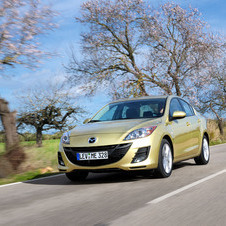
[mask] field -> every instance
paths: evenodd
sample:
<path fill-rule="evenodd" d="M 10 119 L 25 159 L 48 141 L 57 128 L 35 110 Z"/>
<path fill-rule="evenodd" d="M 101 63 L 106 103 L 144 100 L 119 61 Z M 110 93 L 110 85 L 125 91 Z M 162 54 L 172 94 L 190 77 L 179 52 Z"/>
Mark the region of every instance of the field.
<path fill-rule="evenodd" d="M 57 153 L 59 145 L 60 140 L 44 140 L 43 143 L 43 147 L 38 148 L 35 143 L 35 141 L 21 142 L 21 144 L 24 148 L 27 158 L 25 163 L 21 166 L 21 170 L 25 169 L 29 170 L 30 169 L 36 169 L 46 167 L 48 166 L 53 168 L 55 171 L 57 168 Z M 4 153 L 4 144 L 0 142 L 0 154 Z"/>
<path fill-rule="evenodd" d="M 58 173 L 57 168 L 57 153 L 60 140 L 58 139 L 56 140 L 44 140 L 43 143 L 43 147 L 39 148 L 36 146 L 35 141 L 22 142 L 21 144 L 24 148 L 24 150 L 26 154 L 26 160 L 20 167 L 18 171 L 18 174 L 10 176 L 10 177 L 2 179 L 0 179 L 0 184 L 11 183 L 11 182 L 22 181 L 30 179 L 33 179 L 42 176 L 51 174 Z M 4 153 L 4 144 L 0 142 L 0 155 Z"/>

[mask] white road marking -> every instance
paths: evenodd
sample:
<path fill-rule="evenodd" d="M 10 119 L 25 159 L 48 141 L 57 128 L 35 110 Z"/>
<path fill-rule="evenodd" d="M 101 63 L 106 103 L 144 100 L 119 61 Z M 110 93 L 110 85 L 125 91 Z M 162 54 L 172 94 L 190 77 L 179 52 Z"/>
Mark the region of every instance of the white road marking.
<path fill-rule="evenodd" d="M 5 187 L 15 185 L 23 183 L 21 182 L 17 182 L 8 184 L 0 185 L 0 189 L 2 187 Z"/>
<path fill-rule="evenodd" d="M 153 200 L 147 203 L 148 204 L 156 204 L 166 199 L 175 195 L 188 189 L 193 187 L 206 181 L 211 179 L 224 173 L 226 173 L 226 169 L 223 170 L 216 173 L 206 177 L 195 182 L 185 186 L 181 188 L 167 194 Z"/>
<path fill-rule="evenodd" d="M 32 182 L 45 179 L 56 177 L 64 175 L 62 174 L 58 174 L 56 175 L 48 176 L 35 179 L 33 179 L 21 182 L 17 182 L 8 184 L 0 185 L 0 189 L 2 187 L 5 187 L 15 185 L 24 183 L 28 182 Z"/>

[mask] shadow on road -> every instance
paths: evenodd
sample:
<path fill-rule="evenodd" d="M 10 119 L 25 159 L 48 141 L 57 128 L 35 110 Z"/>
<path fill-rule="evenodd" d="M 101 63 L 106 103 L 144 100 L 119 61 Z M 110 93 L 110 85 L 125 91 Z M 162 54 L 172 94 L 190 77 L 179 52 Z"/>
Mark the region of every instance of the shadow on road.
<path fill-rule="evenodd" d="M 173 170 L 176 170 L 184 167 L 191 166 L 195 166 L 196 164 L 197 163 L 185 162 L 177 162 L 179 163 L 175 163 L 173 166 Z"/>
<path fill-rule="evenodd" d="M 94 184 L 115 183 L 119 183 L 132 182 L 147 179 L 158 179 L 162 180 L 153 172 L 155 171 L 150 171 L 146 171 L 134 172 L 136 171 L 130 172 L 125 172 L 103 173 L 90 173 L 88 177 L 85 181 L 79 182 L 72 182 L 66 178 L 67 177 L 63 174 L 57 175 L 50 174 L 47 176 L 52 176 L 54 177 L 33 178 L 34 179 L 29 181 L 23 182 L 27 184 L 48 185 L 87 185 Z M 181 168 L 196 165 L 195 163 L 187 162 L 181 162 L 174 164 L 173 169 L 174 171 Z"/>
<path fill-rule="evenodd" d="M 24 182 L 24 183 L 29 184 L 33 184 L 42 185 L 40 184 L 47 185 L 69 185 L 67 184 L 76 185 L 84 185 L 97 184 L 112 183 L 116 183 L 131 182 L 146 179 L 158 179 L 158 178 L 154 176 L 152 172 L 148 171 L 150 172 L 127 172 L 107 173 L 90 173 L 86 180 L 81 182 L 72 182 L 66 178 L 67 177 L 63 174 L 55 177 L 50 177 L 40 178 L 36 180 L 35 178 L 32 180 Z"/>

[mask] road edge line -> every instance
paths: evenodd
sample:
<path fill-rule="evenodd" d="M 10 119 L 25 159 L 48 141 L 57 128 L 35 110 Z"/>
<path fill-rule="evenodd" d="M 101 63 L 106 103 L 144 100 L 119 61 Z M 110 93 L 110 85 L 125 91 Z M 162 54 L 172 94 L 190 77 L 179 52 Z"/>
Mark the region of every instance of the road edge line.
<path fill-rule="evenodd" d="M 48 176 L 35 179 L 33 179 L 25 181 L 11 183 L 2 185 L 0 185 L 0 189 L 2 187 L 5 187 L 19 184 L 24 183 L 32 182 L 45 179 L 50 178 L 51 178 L 64 175 L 65 174 L 58 174 L 56 175 Z"/>

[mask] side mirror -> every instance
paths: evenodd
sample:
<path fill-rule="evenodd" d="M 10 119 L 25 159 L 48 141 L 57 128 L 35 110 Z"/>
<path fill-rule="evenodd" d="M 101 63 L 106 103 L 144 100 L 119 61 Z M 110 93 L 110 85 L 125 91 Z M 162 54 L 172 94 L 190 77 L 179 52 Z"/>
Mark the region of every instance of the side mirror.
<path fill-rule="evenodd" d="M 186 113 L 183 111 L 175 111 L 173 114 L 172 118 L 175 119 L 180 119 L 186 117 Z"/>
<path fill-rule="evenodd" d="M 84 120 L 83 124 L 86 124 L 90 121 L 92 120 L 89 118 L 88 118 Z"/>

